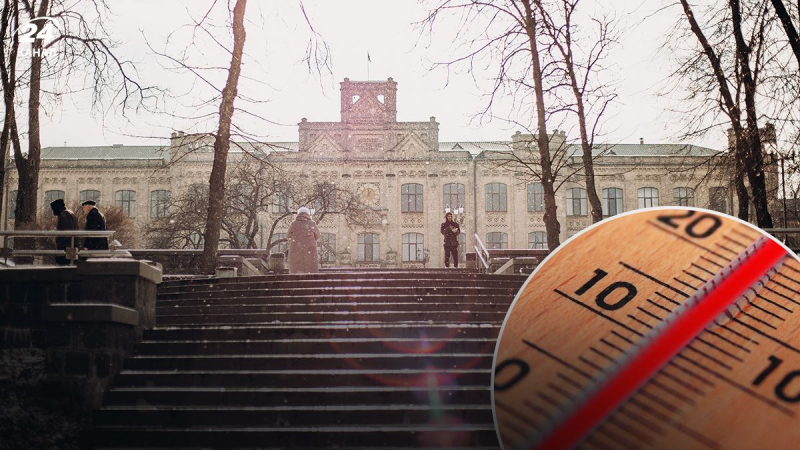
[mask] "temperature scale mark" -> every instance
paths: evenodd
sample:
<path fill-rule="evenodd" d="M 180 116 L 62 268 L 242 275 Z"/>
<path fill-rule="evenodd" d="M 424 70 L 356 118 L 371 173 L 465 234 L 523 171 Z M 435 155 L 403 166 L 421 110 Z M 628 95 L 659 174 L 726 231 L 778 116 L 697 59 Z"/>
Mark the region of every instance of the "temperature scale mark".
<path fill-rule="evenodd" d="M 727 275 L 711 281 L 688 300 L 680 313 L 670 321 L 665 321 L 652 338 L 646 340 L 640 351 L 623 364 L 613 377 L 609 378 L 547 436 L 538 447 L 548 449 L 571 448 L 580 442 L 608 416 L 637 391 L 642 392 L 641 388 L 657 372 L 674 357 L 681 357 L 680 351 L 729 307 L 731 303 L 745 292 L 786 256 L 786 252 L 780 245 L 769 239 L 762 239 L 749 255 L 739 258 L 728 266 Z M 622 262 L 625 267 L 681 295 L 690 297 L 680 290 Z M 734 386 L 742 388 L 750 394 L 761 397 L 753 391 L 702 366 L 698 366 Z M 785 413 L 793 415 L 792 411 L 762 397 L 766 401 Z M 685 356 L 689 363 L 698 364 Z M 712 255 L 716 252 L 707 249 Z"/>

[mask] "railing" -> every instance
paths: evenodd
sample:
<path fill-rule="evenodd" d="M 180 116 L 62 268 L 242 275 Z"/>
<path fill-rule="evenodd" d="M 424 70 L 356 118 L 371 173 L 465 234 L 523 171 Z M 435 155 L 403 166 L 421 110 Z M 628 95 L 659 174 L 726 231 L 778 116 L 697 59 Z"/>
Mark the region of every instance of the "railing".
<path fill-rule="evenodd" d="M 17 256 L 65 256 L 73 266 L 80 257 L 111 257 L 116 256 L 131 257 L 130 252 L 116 247 L 120 244 L 114 240 L 109 246 L 109 250 L 84 250 L 75 247 L 75 238 L 98 237 L 104 237 L 109 240 L 113 239 L 115 231 L 64 231 L 42 230 L 13 230 L 11 231 L 0 231 L 0 235 L 3 239 L 3 245 L 0 249 L 0 258 L 4 259 L 3 265 L 8 265 L 8 259 Z M 63 250 L 41 250 L 13 249 L 8 247 L 7 239 L 16 237 L 52 238 L 65 237 L 70 237 L 70 246 Z"/>
<path fill-rule="evenodd" d="M 800 228 L 765 228 L 764 231 L 765 231 L 773 236 L 777 239 L 788 245 L 787 242 L 789 235 L 800 234 Z M 796 241 L 794 247 L 791 247 L 793 251 L 798 252 L 800 251 L 800 246 Z M 780 235 L 784 235 L 781 240 Z"/>
<path fill-rule="evenodd" d="M 488 270 L 490 266 L 490 261 L 491 259 L 488 251 L 476 232 L 474 235 L 477 243 L 474 247 L 474 249 L 483 266 L 484 266 L 484 271 Z"/>

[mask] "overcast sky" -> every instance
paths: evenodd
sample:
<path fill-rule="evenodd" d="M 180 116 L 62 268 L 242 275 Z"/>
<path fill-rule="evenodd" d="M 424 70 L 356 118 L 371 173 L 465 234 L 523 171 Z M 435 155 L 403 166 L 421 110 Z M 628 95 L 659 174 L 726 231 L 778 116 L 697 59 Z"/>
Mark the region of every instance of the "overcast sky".
<path fill-rule="evenodd" d="M 357 80 L 377 80 L 392 77 L 398 84 L 398 121 L 426 121 L 433 115 L 440 124 L 440 140 L 508 140 L 516 129 L 503 121 L 479 122 L 471 117 L 485 106 L 485 99 L 470 75 L 483 80 L 489 73 L 452 73 L 448 85 L 444 70 L 429 71 L 432 62 L 452 58 L 451 43 L 435 35 L 420 40 L 420 31 L 412 24 L 424 18 L 426 9 L 415 0 L 377 1 L 305 1 L 305 7 L 314 26 L 331 48 L 332 74 L 321 77 L 311 75 L 300 60 L 308 42 L 308 30 L 296 2 L 251 1 L 248 7 L 246 57 L 240 94 L 265 102 L 257 104 L 236 100 L 238 105 L 272 122 L 237 117 L 250 132 L 270 140 L 297 140 L 297 124 L 304 116 L 310 121 L 339 121 L 339 82 L 346 77 Z M 679 119 L 666 113 L 672 101 L 660 95 L 670 71 L 670 55 L 660 50 L 669 27 L 681 11 L 672 7 L 656 13 L 662 3 L 615 1 L 605 7 L 614 8 L 622 34 L 609 63 L 608 81 L 617 85 L 619 97 L 604 122 L 605 142 L 634 143 L 643 138 L 650 143 L 675 142 L 683 127 Z M 201 16 L 211 2 L 196 0 L 111 1 L 114 16 L 105 22 L 122 54 L 135 61 L 143 82 L 168 87 L 175 97 L 161 107 L 185 116 L 197 113 L 184 105 L 209 96 L 208 90 L 191 75 L 172 72 L 163 67 L 168 62 L 153 55 L 145 42 L 176 56 L 189 45 L 189 30 L 180 27 L 191 22 L 188 15 Z M 87 98 L 77 95 L 55 107 L 43 118 L 42 139 L 43 146 L 70 146 L 124 144 L 161 144 L 173 129 L 188 131 L 212 131 L 217 124 L 212 120 L 178 120 L 165 114 L 129 113 L 126 119 L 92 112 Z M 229 65 L 229 57 L 214 50 L 214 44 L 200 38 L 201 45 L 189 52 L 200 64 Z M 721 133 L 714 133 L 695 143 L 721 149 L 725 142 Z M 230 35 L 219 29 L 219 39 L 229 44 Z M 176 30 L 171 42 L 165 46 L 166 36 Z M 214 16 L 221 25 L 223 9 Z M 452 33 L 444 31 L 440 34 L 449 39 Z M 225 78 L 217 74 L 220 87 Z M 368 51 L 373 62 L 367 63 Z"/>

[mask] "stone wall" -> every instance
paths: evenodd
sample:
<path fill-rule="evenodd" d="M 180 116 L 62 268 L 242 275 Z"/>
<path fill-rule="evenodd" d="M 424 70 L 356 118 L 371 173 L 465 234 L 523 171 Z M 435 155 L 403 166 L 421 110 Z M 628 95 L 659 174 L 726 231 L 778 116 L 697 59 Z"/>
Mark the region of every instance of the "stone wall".
<path fill-rule="evenodd" d="M 77 267 L 25 267 L 0 270 L 0 405 L 0 448 L 79 448 L 79 434 L 93 409 L 100 405 L 105 388 L 120 370 L 124 359 L 141 338 L 143 331 L 155 325 L 156 284 L 161 281 L 161 269 L 146 262 L 127 259 L 90 259 L 79 263 Z"/>

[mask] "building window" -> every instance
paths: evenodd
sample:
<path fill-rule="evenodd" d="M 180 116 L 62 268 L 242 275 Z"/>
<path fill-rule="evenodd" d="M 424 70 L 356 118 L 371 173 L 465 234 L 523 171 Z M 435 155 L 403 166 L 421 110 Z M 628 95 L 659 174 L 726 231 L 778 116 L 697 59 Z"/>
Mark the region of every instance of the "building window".
<path fill-rule="evenodd" d="M 692 188 L 686 187 L 676 187 L 673 191 L 673 201 L 676 206 L 685 206 L 694 207 L 694 192 Z"/>
<path fill-rule="evenodd" d="M 135 191 L 129 190 L 120 190 L 115 193 L 116 201 L 116 206 L 120 207 L 126 215 L 130 217 L 134 217 L 136 212 L 135 207 L 136 206 Z"/>
<path fill-rule="evenodd" d="M 357 260 L 364 262 L 380 261 L 379 244 L 379 235 L 374 233 L 363 233 L 358 235 L 358 251 Z"/>
<path fill-rule="evenodd" d="M 60 190 L 49 190 L 45 192 L 45 205 L 49 205 L 53 201 L 57 199 L 65 199 L 65 192 Z"/>
<path fill-rule="evenodd" d="M 709 190 L 709 208 L 716 211 L 723 213 L 728 213 L 728 195 L 726 187 L 710 187 Z"/>
<path fill-rule="evenodd" d="M 531 183 L 527 185 L 527 196 L 528 212 L 537 212 L 544 211 L 544 200 L 543 187 L 541 183 Z"/>
<path fill-rule="evenodd" d="M 169 205 L 171 196 L 171 192 L 167 190 L 157 190 L 151 192 L 151 218 L 163 218 L 168 216 L 169 212 Z"/>
<path fill-rule="evenodd" d="M 80 192 L 80 203 L 82 203 L 89 200 L 94 201 L 99 204 L 100 200 L 100 191 L 96 190 L 84 190 Z"/>
<path fill-rule="evenodd" d="M 455 209 L 460 207 L 464 207 L 466 203 L 465 194 L 465 185 L 460 183 L 451 183 L 443 185 L 443 203 L 445 208 Z"/>
<path fill-rule="evenodd" d="M 336 235 L 332 233 L 322 233 L 319 241 L 318 242 L 318 249 L 320 262 L 330 263 L 334 263 L 336 260 Z"/>
<path fill-rule="evenodd" d="M 587 216 L 587 197 L 586 190 L 582 188 L 571 188 L 567 190 L 567 216 Z"/>
<path fill-rule="evenodd" d="M 508 249 L 508 234 L 501 232 L 491 232 L 487 234 L 487 249 Z"/>
<path fill-rule="evenodd" d="M 486 212 L 507 212 L 507 188 L 506 184 L 500 183 L 490 183 L 485 185 L 486 207 Z"/>
<path fill-rule="evenodd" d="M 420 233 L 407 233 L 402 235 L 402 260 L 405 262 L 420 261 L 424 261 L 424 236 Z"/>
<path fill-rule="evenodd" d="M 638 208 L 659 207 L 659 192 L 657 188 L 649 187 L 638 188 Z"/>
<path fill-rule="evenodd" d="M 528 249 L 548 249 L 547 236 L 546 232 L 539 231 L 529 233 L 528 238 Z"/>
<path fill-rule="evenodd" d="M 288 213 L 293 210 L 293 200 L 289 194 L 285 193 L 277 192 L 273 197 L 272 212 L 282 214 Z"/>
<path fill-rule="evenodd" d="M 422 184 L 410 183 L 408 184 L 403 184 L 401 188 L 401 212 L 423 212 L 423 188 Z"/>
<path fill-rule="evenodd" d="M 274 233 L 270 240 L 270 244 L 273 244 L 278 241 L 283 240 L 284 241 L 275 245 L 270 248 L 270 253 L 273 254 L 279 253 L 283 253 L 287 252 L 288 248 L 288 242 L 284 239 L 286 239 L 286 233 Z"/>
<path fill-rule="evenodd" d="M 458 238 L 458 255 L 459 261 L 465 261 L 466 259 L 466 237 L 464 233 L 458 235 L 457 240 Z"/>
<path fill-rule="evenodd" d="M 619 188 L 606 188 L 602 190 L 602 203 L 603 215 L 608 217 L 619 214 L 623 212 L 623 191 Z"/>
<path fill-rule="evenodd" d="M 15 190 L 8 193 L 7 203 L 6 218 L 9 219 L 15 219 L 16 199 L 17 195 L 17 191 Z"/>

